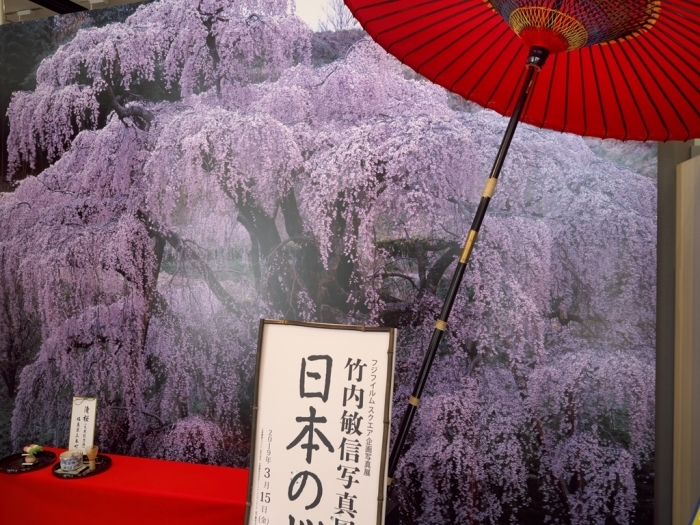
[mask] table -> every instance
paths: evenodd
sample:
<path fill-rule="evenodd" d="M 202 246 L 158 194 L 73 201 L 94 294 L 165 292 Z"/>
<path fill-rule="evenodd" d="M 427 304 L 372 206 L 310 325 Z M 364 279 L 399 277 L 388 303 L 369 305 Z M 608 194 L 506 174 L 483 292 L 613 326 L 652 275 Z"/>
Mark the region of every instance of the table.
<path fill-rule="evenodd" d="M 10 475 L 0 473 L 0 523 L 30 525 L 55 525 L 61 523 L 79 523 L 84 519 L 102 525 L 132 524 L 163 525 L 191 524 L 202 525 L 242 525 L 244 520 L 247 494 L 248 470 L 123 456 L 108 454 L 113 463 L 111 468 L 103 474 L 83 479 L 58 479 L 53 475 L 51 467 L 25 474 Z M 58 455 L 65 450 L 45 447 Z"/>

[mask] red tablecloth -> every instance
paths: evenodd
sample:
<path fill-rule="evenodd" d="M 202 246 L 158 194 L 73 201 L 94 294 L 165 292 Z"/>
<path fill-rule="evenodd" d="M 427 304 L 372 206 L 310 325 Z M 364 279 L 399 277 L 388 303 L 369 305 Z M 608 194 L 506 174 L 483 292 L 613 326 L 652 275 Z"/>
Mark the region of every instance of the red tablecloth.
<path fill-rule="evenodd" d="M 84 520 L 101 525 L 133 524 L 162 525 L 186 524 L 207 525 L 211 524 L 240 525 L 244 522 L 248 476 L 248 470 L 122 456 L 109 454 L 113 464 L 106 473 L 83 479 L 57 479 L 49 467 L 31 473 L 11 475 L 0 473 L 0 524 L 42 525 L 64 523 L 80 523 Z M 64 450 L 45 447 L 58 455 Z"/>

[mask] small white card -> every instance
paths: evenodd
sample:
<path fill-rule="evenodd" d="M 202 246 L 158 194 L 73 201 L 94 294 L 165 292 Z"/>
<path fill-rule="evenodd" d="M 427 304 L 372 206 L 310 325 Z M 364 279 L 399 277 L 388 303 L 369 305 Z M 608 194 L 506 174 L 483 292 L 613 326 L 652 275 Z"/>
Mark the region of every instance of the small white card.
<path fill-rule="evenodd" d="M 97 399 L 88 397 L 73 397 L 71 420 L 69 440 L 69 450 L 75 450 L 80 451 L 84 454 L 86 450 L 92 447 L 94 443 L 94 434 L 96 415 Z"/>

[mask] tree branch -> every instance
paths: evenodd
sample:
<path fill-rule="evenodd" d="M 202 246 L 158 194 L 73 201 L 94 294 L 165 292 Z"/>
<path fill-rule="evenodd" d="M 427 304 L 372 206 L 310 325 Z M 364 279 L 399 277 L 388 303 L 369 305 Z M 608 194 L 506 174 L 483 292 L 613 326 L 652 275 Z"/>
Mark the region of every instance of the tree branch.
<path fill-rule="evenodd" d="M 449 242 L 449 249 L 439 257 L 437 261 L 432 265 L 427 274 L 426 283 L 426 287 L 430 292 L 435 293 L 437 289 L 440 280 L 445 272 L 454 261 L 460 252 L 460 247 L 458 243 L 454 242 Z"/>
<path fill-rule="evenodd" d="M 418 289 L 418 287 L 415 282 L 413 278 L 404 274 L 396 272 L 387 272 L 382 274 L 383 277 L 396 277 L 404 279 L 410 282 L 414 289 Z"/>
<path fill-rule="evenodd" d="M 148 131 L 154 116 L 149 110 L 137 105 L 133 105 L 126 107 L 120 104 L 111 88 L 108 83 L 104 93 L 106 94 L 108 103 L 122 121 L 126 118 L 131 118 L 136 126 L 143 131 Z"/>
<path fill-rule="evenodd" d="M 150 412 L 145 411 L 143 410 L 137 409 L 138 411 L 147 416 L 149 416 L 157 420 L 158 420 L 161 425 L 161 427 L 166 425 L 166 423 L 158 416 Z M 105 407 L 109 409 L 129 411 L 130 409 L 126 407 L 122 406 L 113 406 L 109 405 Z"/>
<path fill-rule="evenodd" d="M 197 268 L 201 273 L 210 290 L 229 312 L 237 314 L 240 312 L 234 300 L 231 296 L 223 287 L 205 261 L 176 233 L 166 228 L 155 220 L 139 210 L 136 215 L 139 220 L 145 225 L 149 233 L 160 236 L 173 247 L 177 253 L 194 263 Z"/>

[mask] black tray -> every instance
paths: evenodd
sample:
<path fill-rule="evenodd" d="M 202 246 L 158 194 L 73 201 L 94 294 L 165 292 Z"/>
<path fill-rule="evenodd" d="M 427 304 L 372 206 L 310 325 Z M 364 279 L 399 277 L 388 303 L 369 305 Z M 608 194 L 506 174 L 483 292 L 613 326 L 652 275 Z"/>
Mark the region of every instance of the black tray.
<path fill-rule="evenodd" d="M 112 463 L 111 458 L 105 455 L 98 455 L 95 460 L 96 466 L 95 470 L 91 471 L 87 468 L 76 473 L 71 473 L 57 472 L 61 469 L 60 462 L 55 465 L 52 470 L 54 476 L 63 479 L 79 479 L 96 475 L 103 473 L 111 467 Z M 84 456 L 84 465 L 88 465 L 88 461 L 86 456 Z"/>
<path fill-rule="evenodd" d="M 20 474 L 35 471 L 49 466 L 56 460 L 56 453 L 49 451 L 41 451 L 35 454 L 37 462 L 30 466 L 21 465 L 24 461 L 24 456 L 20 453 L 13 454 L 0 459 L 0 473 L 11 474 Z"/>

